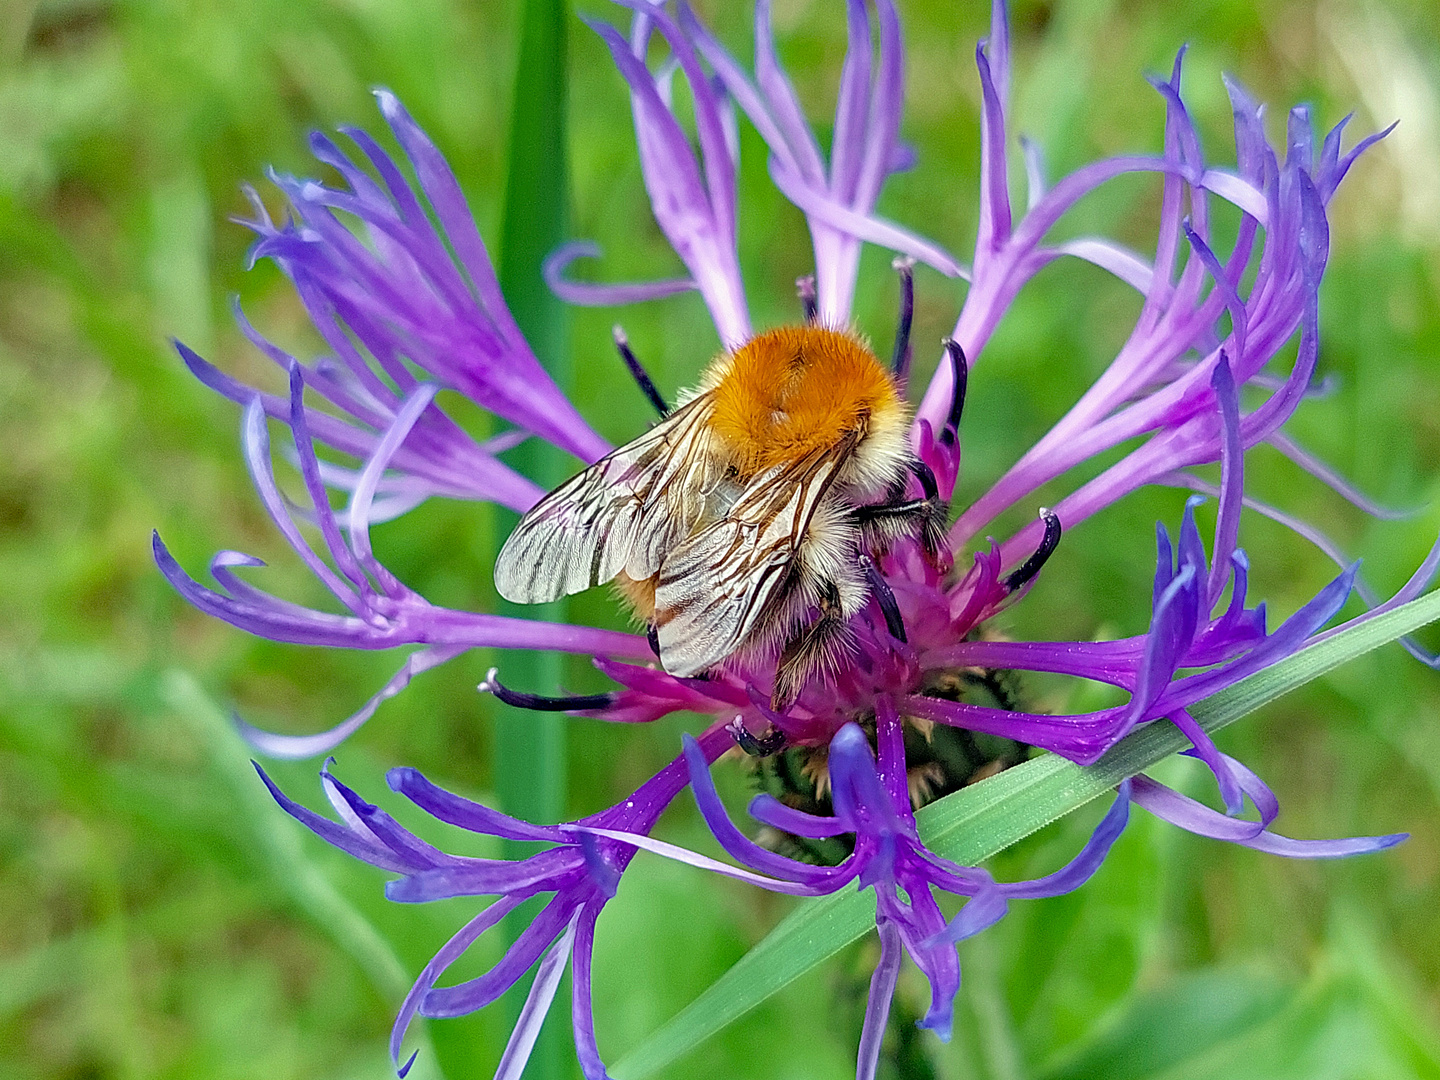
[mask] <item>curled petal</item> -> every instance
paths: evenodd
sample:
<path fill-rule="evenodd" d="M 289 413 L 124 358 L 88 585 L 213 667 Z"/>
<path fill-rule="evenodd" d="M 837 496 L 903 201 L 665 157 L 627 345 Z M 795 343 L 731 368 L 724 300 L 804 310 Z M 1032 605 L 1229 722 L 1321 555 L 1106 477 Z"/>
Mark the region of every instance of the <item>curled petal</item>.
<path fill-rule="evenodd" d="M 1332 840 L 1295 840 L 1264 830 L 1256 831 L 1250 823 L 1237 821 L 1219 813 L 1145 776 L 1134 777 L 1132 797 L 1136 803 L 1162 819 L 1199 835 L 1232 842 L 1261 851 L 1293 858 L 1338 858 L 1384 850 L 1409 838 L 1406 833 Z"/>
<path fill-rule="evenodd" d="M 671 296 L 698 288 L 693 280 L 686 278 L 647 282 L 595 284 L 566 280 L 564 274 L 572 262 L 580 258 L 598 258 L 602 255 L 599 246 L 591 242 L 577 241 L 563 245 L 545 259 L 542 268 L 544 280 L 553 293 L 566 302 L 578 306 L 621 306 Z"/>

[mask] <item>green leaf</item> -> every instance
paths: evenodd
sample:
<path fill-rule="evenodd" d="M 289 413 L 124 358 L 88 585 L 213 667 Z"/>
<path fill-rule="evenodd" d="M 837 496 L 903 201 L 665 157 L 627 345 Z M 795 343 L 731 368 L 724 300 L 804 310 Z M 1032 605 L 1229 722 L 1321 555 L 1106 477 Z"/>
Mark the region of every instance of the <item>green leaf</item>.
<path fill-rule="evenodd" d="M 1132 733 L 1091 767 L 1080 767 L 1054 754 L 1046 754 L 931 804 L 916 814 L 921 837 L 932 851 L 962 865 L 976 865 L 1067 813 L 1112 790 L 1120 781 L 1189 746 L 1188 740 L 1169 723 L 1152 723 Z M 617 1080 L 638 1080 L 651 1075 L 873 928 L 873 894 L 848 891 L 801 903 L 767 937 L 663 1027 L 612 1069 Z M 1332 669 L 1440 618 L 1439 590 L 1324 640 L 1195 704 L 1189 711 L 1207 732 L 1220 729 Z"/>
<path fill-rule="evenodd" d="M 1207 969 L 1181 978 L 1155 992 L 1139 995 L 1099 1036 L 1075 1054 L 1040 1073 L 1041 1080 L 1088 1080 L 1097 1076 L 1111 1080 L 1142 1080 L 1213 1052 L 1215 1048 L 1242 1039 L 1259 1026 L 1272 1020 L 1295 999 L 1296 991 L 1268 974 L 1241 970 Z"/>

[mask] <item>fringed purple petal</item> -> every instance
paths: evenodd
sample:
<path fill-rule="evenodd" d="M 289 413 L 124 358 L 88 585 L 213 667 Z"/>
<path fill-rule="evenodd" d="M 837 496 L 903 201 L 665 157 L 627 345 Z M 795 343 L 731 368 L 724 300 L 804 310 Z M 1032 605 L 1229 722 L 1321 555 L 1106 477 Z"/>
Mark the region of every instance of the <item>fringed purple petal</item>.
<path fill-rule="evenodd" d="M 1227 813 L 1234 818 L 1244 811 L 1244 793 L 1237 775 L 1230 766 L 1231 759 L 1220 753 L 1213 741 L 1186 710 L 1178 709 L 1169 717 L 1191 742 L 1193 750 L 1187 752 L 1201 760 L 1208 766 L 1214 776 Z"/>
<path fill-rule="evenodd" d="M 805 183 L 789 172 L 773 157 L 770 163 L 770 175 L 781 192 L 811 219 L 856 238 L 910 256 L 948 276 L 969 279 L 969 271 L 943 249 L 913 233 L 884 219 L 855 210 Z"/>
<path fill-rule="evenodd" d="M 936 941 L 954 943 L 967 939 L 997 923 L 1008 912 L 1008 902 L 1005 895 L 997 887 L 977 892 L 938 936 Z"/>
<path fill-rule="evenodd" d="M 572 848 L 555 848 L 519 862 L 477 859 L 455 860 L 455 864 L 412 873 L 401 879 L 387 883 L 385 893 L 387 899 L 399 903 L 424 903 L 453 897 L 494 895 L 527 897 L 565 884 L 565 878 L 578 876 L 582 861 Z"/>
<path fill-rule="evenodd" d="M 521 933 L 499 962 L 483 975 L 452 986 L 431 988 L 422 999 L 420 1014 L 429 1017 L 453 1017 L 476 1011 L 495 1001 L 527 972 L 565 930 L 573 917 L 575 905 L 572 899 L 557 894 Z"/>
<path fill-rule="evenodd" d="M 709 765 L 698 743 L 687 734 L 684 738 L 684 755 L 689 769 L 691 791 L 707 826 L 725 851 L 742 863 L 782 880 L 812 882 L 831 879 L 837 888 L 853 874 L 843 876 L 832 870 L 802 866 L 794 861 L 764 849 L 747 838 L 735 827 L 721 801 L 709 773 Z"/>
<path fill-rule="evenodd" d="M 976 61 L 981 84 L 982 98 L 979 220 L 974 263 L 977 276 L 1011 235 L 1011 212 L 1008 189 L 1008 158 L 1006 142 L 1005 102 L 995 81 L 983 42 L 976 50 Z M 1003 20 L 1003 7 L 997 4 L 996 8 Z"/>
<path fill-rule="evenodd" d="M 643 175 L 656 219 L 705 298 L 723 343 L 734 348 L 750 338 L 750 323 L 736 261 L 733 230 L 724 232 L 719 213 L 711 206 L 711 197 L 686 137 L 657 90 L 654 78 L 623 37 L 609 24 L 586 19 L 609 48 L 618 69 L 630 88 Z M 645 17 L 658 18 L 654 10 Z"/>
<path fill-rule="evenodd" d="M 809 814 L 786 806 L 769 793 L 760 793 L 753 798 L 748 807 L 748 814 L 757 821 L 780 831 L 796 835 L 817 838 L 831 837 L 850 831 L 837 817 Z"/>
<path fill-rule="evenodd" d="M 326 841 L 351 855 L 378 867 L 395 872 L 407 873 L 417 868 L 417 864 L 383 843 L 372 833 L 337 824 L 290 799 L 274 783 L 259 764 L 251 762 L 272 796 L 284 811 Z"/>
<path fill-rule="evenodd" d="M 1043 877 L 1029 881 L 997 884 L 997 888 L 1010 899 L 1033 898 L 1056 896 L 1072 891 L 1087 882 L 1099 868 L 1128 823 L 1128 811 L 1131 798 L 1131 781 L 1127 780 L 1118 785 L 1116 799 L 1080 853 L 1063 868 Z"/>
<path fill-rule="evenodd" d="M 1117 243 L 1097 238 L 1082 238 L 1055 245 L 1051 250 L 1057 253 L 1080 258 L 1108 271 L 1143 295 L 1150 293 L 1153 287 L 1154 273 L 1153 268 L 1137 255 Z"/>
<path fill-rule="evenodd" d="M 836 886 L 831 884 L 832 875 L 817 873 L 798 883 L 764 876 L 708 857 L 694 851 L 641 834 L 602 828 L 586 828 L 586 833 L 657 855 L 670 860 L 779 893 L 800 896 L 816 896 L 835 891 Z"/>

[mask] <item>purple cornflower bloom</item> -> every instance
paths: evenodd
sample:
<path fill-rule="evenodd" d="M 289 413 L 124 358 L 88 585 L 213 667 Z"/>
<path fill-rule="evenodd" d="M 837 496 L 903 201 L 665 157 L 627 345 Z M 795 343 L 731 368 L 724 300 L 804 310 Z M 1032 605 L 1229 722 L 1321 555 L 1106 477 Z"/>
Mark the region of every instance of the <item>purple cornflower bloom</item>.
<path fill-rule="evenodd" d="M 908 296 L 910 259 L 966 279 L 970 287 L 943 360 L 917 408 L 911 443 L 948 501 L 960 470 L 964 384 L 1019 290 L 1046 264 L 1066 254 L 1096 263 L 1144 296 L 1139 320 L 1110 367 L 1052 430 L 956 519 L 941 552 L 904 539 L 879 558 L 871 603 L 853 622 L 855 649 L 780 713 L 769 708 L 775 657 L 731 660 L 704 678 L 676 678 L 657 668 L 645 638 L 613 631 L 437 608 L 399 582 L 372 554 L 368 528 L 435 496 L 491 501 L 523 511 L 543 493 L 496 457 L 523 437 L 543 438 L 590 464 L 610 450 L 546 375 L 508 314 L 485 248 L 443 157 L 389 92 L 377 96 L 416 183 L 363 131 L 346 130 L 378 181 L 325 137 L 313 137 L 315 156 L 340 172 L 344 188 L 275 176 L 292 209 L 282 224 L 256 205 L 254 257 L 271 257 L 289 277 L 332 353 L 306 365 L 240 322 L 247 336 L 288 374 L 289 395 L 268 395 L 233 381 L 181 345 L 183 359 L 204 383 L 242 404 L 245 457 L 268 514 L 348 614 L 309 609 L 261 591 L 235 573 L 259 560 L 226 550 L 210 566 L 219 589 L 193 581 L 155 538 L 159 568 L 195 605 L 252 633 L 293 643 L 371 649 L 416 644 L 396 675 L 355 714 L 324 734 L 296 739 L 245 729 L 262 752 L 295 758 L 329 752 L 418 674 L 476 647 L 554 649 L 589 654 L 620 689 L 588 698 L 544 700 L 483 684 L 506 699 L 634 723 L 685 710 L 714 718 L 702 738 L 622 804 L 576 823 L 535 827 L 442 792 L 411 770 L 392 770 L 390 785 L 433 815 L 467 829 L 555 846 L 518 863 L 455 858 L 422 843 L 326 773 L 322 782 L 343 824 L 313 814 L 270 787 L 284 808 L 332 844 L 403 877 L 388 892 L 404 902 L 473 894 L 499 897 L 446 945 L 417 981 L 396 1022 L 394 1052 L 414 1014 L 451 1015 L 486 1005 L 538 961 L 536 985 L 499 1072 L 517 1076 L 568 958 L 574 965 L 576 1043 L 587 1078 L 604 1077 L 588 1004 L 594 920 L 639 847 L 796 895 L 875 887 L 880 948 L 856 1075 L 872 1076 L 903 948 L 931 980 L 932 1004 L 922 1023 L 944 1037 L 960 976 L 953 943 L 998 920 L 1010 898 L 1057 895 L 1090 877 L 1123 827 L 1131 801 L 1189 830 L 1287 856 L 1331 857 L 1384 848 L 1400 837 L 1298 842 L 1270 832 L 1279 805 L 1261 779 L 1214 747 L 1188 706 L 1317 640 L 1356 584 L 1352 565 L 1274 631 L 1248 597 L 1248 562 L 1238 545 L 1246 450 L 1266 440 L 1365 509 L 1375 509 L 1281 432 L 1316 380 L 1319 286 L 1328 255 L 1327 202 L 1373 135 L 1342 154 L 1343 120 L 1316 145 L 1306 109 L 1291 111 L 1283 153 L 1266 142 L 1258 106 L 1232 82 L 1236 165 L 1208 164 L 1180 93 L 1181 57 L 1168 79 L 1152 79 L 1164 111 L 1164 152 L 1102 159 L 1047 187 L 1039 149 L 1026 143 L 1027 206 L 1013 207 L 1008 184 L 1009 35 L 1003 2 L 994 4 L 991 36 L 975 51 L 983 99 L 979 228 L 971 265 L 874 212 L 885 179 L 914 158 L 899 136 L 905 72 L 900 25 L 892 0 L 846 1 L 850 37 L 828 155 L 821 151 L 774 50 L 767 0 L 757 2 L 754 73 L 735 61 L 687 7 L 621 0 L 634 11 L 629 34 L 594 22 L 630 92 L 641 168 L 657 222 L 689 274 L 670 281 L 599 285 L 566 280 L 569 262 L 598 248 L 567 244 L 546 266 L 551 287 L 572 303 L 612 305 L 698 290 L 727 349 L 754 333 L 736 253 L 737 106 L 767 144 L 774 183 L 807 217 L 816 271 L 805 297 L 821 325 L 849 324 L 861 243 L 897 251 Z M 1091 763 L 1138 724 L 1174 722 L 1215 776 L 1224 814 L 1140 776 L 1126 782 L 1089 844 L 1066 869 L 1034 882 L 1007 884 L 935 857 L 920 845 L 911 811 L 938 783 L 908 759 L 905 733 L 982 732 Z M 1161 526 L 1148 632 L 1120 641 L 996 641 L 986 623 L 1030 592 L 1065 530 L 1148 483 L 1213 493 L 1220 507 L 1209 557 L 1187 501 L 1176 540 Z M 800 839 L 853 838 L 835 865 L 805 864 L 751 842 L 730 822 L 709 780 L 708 766 L 736 741 L 748 750 L 806 753 L 817 791 L 804 810 L 761 795 L 750 812 L 770 829 Z M 1080 198 L 1117 176 L 1152 171 L 1161 179 L 1160 230 L 1151 259 L 1102 238 L 1050 241 L 1050 231 Z M 1109 683 L 1130 695 L 1116 708 L 1060 717 L 970 701 L 954 689 L 967 672 L 1048 671 Z M 554 897 L 492 972 L 457 987 L 435 985 L 455 957 L 511 908 L 541 892 Z M 1138 439 L 1138 446 L 1014 534 L 966 553 L 998 516 L 1086 460 Z M 688 784 L 721 844 L 748 871 L 681 851 L 648 836 L 662 809 Z M 281 494 L 272 471 L 266 417 L 288 425 L 311 507 L 297 512 Z M 460 392 L 514 428 L 484 444 L 472 440 L 434 400 L 440 388 Z M 1212 197 L 1240 208 L 1236 241 L 1217 252 L 1208 219 Z M 1419 595 L 1440 563 L 1438 547 L 1384 609 Z M 675 76 L 690 84 L 694 139 L 670 106 Z M 935 887 L 970 899 L 947 925 L 932 895 Z M 1298 331 L 1297 359 L 1282 376 L 1267 368 Z M 1221 483 L 1212 490 L 1187 469 L 1219 462 Z M 646 62 L 657 34 L 671 52 L 658 74 Z M 358 462 L 346 469 L 317 457 L 315 441 Z M 307 541 L 296 516 L 318 527 L 323 553 Z M 908 370 L 908 339 L 896 346 L 897 375 Z M 349 493 L 344 512 L 331 509 L 329 491 Z M 1242 387 L 1265 399 L 1243 412 Z"/>

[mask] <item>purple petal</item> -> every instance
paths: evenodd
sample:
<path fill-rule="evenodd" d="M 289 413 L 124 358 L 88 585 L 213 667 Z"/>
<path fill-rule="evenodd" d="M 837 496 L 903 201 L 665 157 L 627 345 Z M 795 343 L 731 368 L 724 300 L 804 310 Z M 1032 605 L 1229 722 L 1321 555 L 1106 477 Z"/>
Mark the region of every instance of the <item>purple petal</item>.
<path fill-rule="evenodd" d="M 1162 819 L 1196 834 L 1235 843 L 1261 851 L 1293 858 L 1336 858 L 1368 853 L 1394 846 L 1409 836 L 1404 834 L 1317 841 L 1295 840 L 1257 829 L 1257 824 L 1235 821 L 1141 774 L 1133 779 L 1132 798 L 1136 803 Z"/>
<path fill-rule="evenodd" d="M 936 935 L 936 942 L 952 943 L 967 939 L 997 923 L 1007 913 L 1008 905 L 1005 894 L 997 888 L 981 891 L 971 898 L 940 934 Z"/>
<path fill-rule="evenodd" d="M 981 152 L 980 170 L 981 176 L 979 220 L 975 253 L 975 272 L 979 273 L 983 263 L 998 250 L 1010 236 L 1011 218 L 1007 179 L 1008 157 L 1005 142 L 1005 104 L 997 87 L 982 43 L 976 50 L 976 61 L 980 77 L 982 93 Z"/>
<path fill-rule="evenodd" d="M 1239 523 L 1244 491 L 1243 475 L 1244 461 L 1241 437 L 1238 393 L 1226 354 L 1222 351 L 1215 367 L 1211 382 L 1220 416 L 1221 440 L 1221 492 L 1208 586 L 1208 606 L 1213 606 L 1220 598 L 1228 573 L 1230 560 L 1238 541 Z"/>
<path fill-rule="evenodd" d="M 380 843 L 369 834 L 362 834 L 350 828 L 340 825 L 310 810 L 286 796 L 258 764 L 252 762 L 259 776 L 283 810 L 317 835 L 334 846 L 360 859 L 383 869 L 404 874 L 415 867 L 399 853 Z"/>
<path fill-rule="evenodd" d="M 1228 814 L 1234 818 L 1244 811 L 1244 793 L 1234 772 L 1229 766 L 1231 759 L 1220 753 L 1208 733 L 1204 731 L 1186 710 L 1180 709 L 1169 715 L 1170 719 L 1191 742 L 1194 750 L 1187 752 L 1201 760 L 1211 769 Z"/>
<path fill-rule="evenodd" d="M 563 976 L 575 934 L 576 922 L 582 914 L 578 912 L 540 964 L 528 995 L 503 1053 L 495 1075 L 495 1080 L 519 1080 L 523 1072 Z"/>
<path fill-rule="evenodd" d="M 579 258 L 599 258 L 602 252 L 598 245 L 587 241 L 575 241 L 561 246 L 546 258 L 542 267 L 542 274 L 547 285 L 554 294 L 569 304 L 580 306 L 622 306 L 666 297 L 697 289 L 695 282 L 688 278 L 646 282 L 595 284 L 565 280 L 563 274 L 573 261 Z"/>
<path fill-rule="evenodd" d="M 749 318 L 731 236 L 718 235 L 715 217 L 687 138 L 659 95 L 652 76 L 621 35 L 607 23 L 585 20 L 604 39 L 622 76 L 630 86 L 643 175 L 657 222 L 689 270 L 706 301 L 724 344 L 735 348 L 751 337 Z"/>
<path fill-rule="evenodd" d="M 823 880 L 832 881 L 836 889 L 853 875 L 842 875 L 834 870 L 808 867 L 762 848 L 739 832 L 730 819 L 715 789 L 703 751 L 691 736 L 684 735 L 684 755 L 689 768 L 692 794 L 707 825 L 725 851 L 742 863 L 782 880 L 810 883 Z"/>
<path fill-rule="evenodd" d="M 586 907 L 581 913 L 576 928 L 576 934 L 572 950 L 572 1014 L 576 1054 L 585 1080 L 611 1080 L 599 1054 L 594 1031 L 591 969 L 594 941 L 594 931 L 598 911 Z"/>
<path fill-rule="evenodd" d="M 533 825 L 452 793 L 435 785 L 414 768 L 398 767 L 387 771 L 386 778 L 390 789 L 404 796 L 427 813 L 446 823 L 475 832 L 517 841 L 563 842 L 567 834 L 563 827 Z"/>
<path fill-rule="evenodd" d="M 835 890 L 825 887 L 829 876 L 822 872 L 806 876 L 815 883 L 809 885 L 802 878 L 798 884 L 788 880 L 779 880 L 734 867 L 685 848 L 665 842 L 643 834 L 600 828 L 586 828 L 591 834 L 631 846 L 689 866 L 718 874 L 772 891 L 791 895 L 812 896 Z M 818 869 L 795 864 L 802 869 Z"/>
<path fill-rule="evenodd" d="M 1083 259 L 1108 271 L 1143 295 L 1151 291 L 1154 278 L 1153 268 L 1137 255 L 1115 242 L 1094 238 L 1081 238 L 1056 245 L 1051 250 Z"/>
<path fill-rule="evenodd" d="M 889 922 L 883 921 L 876 925 L 882 947 L 880 957 L 872 976 L 857 1057 L 857 1080 L 874 1080 L 884 1033 L 888 1020 L 903 954 L 901 947 L 899 931 Z"/>
<path fill-rule="evenodd" d="M 502 898 L 490 904 L 447 941 L 426 965 L 407 994 L 400 1008 L 393 1026 L 389 1045 L 392 1061 L 398 1063 L 404 1037 L 425 996 L 443 974 L 485 931 L 498 924 L 501 919 L 521 903 L 520 898 Z M 405 1070 L 414 1060 L 413 1055 Z"/>
<path fill-rule="evenodd" d="M 847 46 L 837 100 L 830 159 L 830 192 L 842 203 L 849 204 L 854 200 L 865 146 L 867 106 L 871 79 L 872 44 L 868 16 L 864 0 L 846 0 Z"/>
<path fill-rule="evenodd" d="M 343 603 L 357 612 L 361 605 L 360 598 L 348 583 L 339 578 L 315 552 L 304 538 L 290 515 L 275 480 L 269 452 L 269 440 L 263 408 L 258 399 L 252 398 L 246 407 L 242 427 L 242 448 L 251 479 L 267 512 L 282 535 L 320 581 Z"/>
<path fill-rule="evenodd" d="M 1418 507 L 1410 510 L 1394 509 L 1383 506 L 1362 493 L 1336 470 L 1301 447 L 1280 430 L 1268 436 L 1266 441 L 1287 458 L 1330 488 L 1347 501 L 1366 513 L 1383 520 L 1398 520 L 1413 517 L 1419 514 L 1423 508 Z"/>
<path fill-rule="evenodd" d="M 912 257 L 951 277 L 969 278 L 969 272 L 941 248 L 906 230 L 883 219 L 856 211 L 817 190 L 806 185 L 796 176 L 787 172 L 777 158 L 770 161 L 770 174 L 781 192 L 808 216 L 843 233 Z"/>
<path fill-rule="evenodd" d="M 435 987 L 425 994 L 419 1011 L 421 1015 L 434 1018 L 459 1016 L 475 1011 L 492 1003 L 519 980 L 549 946 L 571 926 L 575 904 L 573 899 L 556 895 L 521 933 L 499 962 L 483 975 L 449 987 Z"/>
<path fill-rule="evenodd" d="M 747 809 L 750 816 L 761 823 L 786 833 L 815 838 L 832 837 L 850 831 L 837 817 L 809 814 L 784 805 L 767 792 L 755 795 Z"/>
<path fill-rule="evenodd" d="M 359 561 L 389 595 L 403 587 L 374 556 L 369 537 L 369 510 L 382 475 L 397 451 L 434 398 L 438 388 L 434 383 L 426 383 L 419 386 L 410 394 L 397 412 L 393 423 L 384 433 L 362 471 L 349 505 L 351 545 Z"/>
<path fill-rule="evenodd" d="M 492 895 L 525 898 L 540 893 L 567 887 L 577 878 L 582 859 L 573 847 L 562 847 L 547 851 L 518 862 L 503 860 L 467 859 L 455 865 L 414 872 L 397 881 L 388 882 L 385 888 L 386 898 L 395 903 L 422 903 L 455 897 Z"/>
<path fill-rule="evenodd" d="M 1051 897 L 1070 892 L 1087 882 L 1099 868 L 1128 823 L 1129 804 L 1132 797 L 1132 782 L 1127 780 L 1118 785 L 1116 799 L 1080 853 L 1067 865 L 1054 873 L 1029 881 L 999 884 L 995 886 L 1009 899 Z"/>
<path fill-rule="evenodd" d="M 327 754 L 360 728 L 376 711 L 382 703 L 396 696 L 408 686 L 413 677 L 450 661 L 466 650 L 466 646 L 442 646 L 419 649 L 409 655 L 394 676 L 355 713 L 328 731 L 308 736 L 287 736 L 262 730 L 235 716 L 234 722 L 241 736 L 260 753 L 280 759 L 296 760 Z"/>
<path fill-rule="evenodd" d="M 880 41 L 879 63 L 870 97 L 862 159 L 855 187 L 853 205 L 868 210 L 877 202 L 883 184 L 890 172 L 895 155 L 904 97 L 904 52 L 900 22 L 893 0 L 875 0 Z"/>

